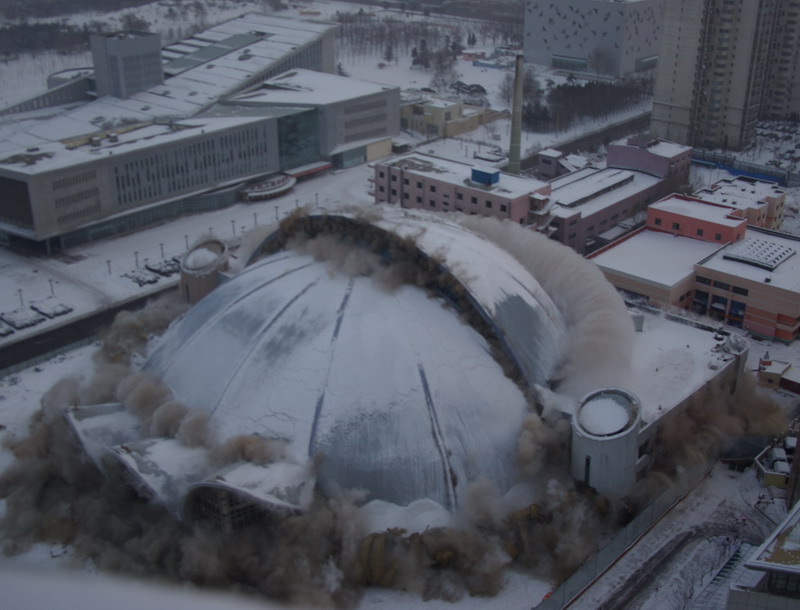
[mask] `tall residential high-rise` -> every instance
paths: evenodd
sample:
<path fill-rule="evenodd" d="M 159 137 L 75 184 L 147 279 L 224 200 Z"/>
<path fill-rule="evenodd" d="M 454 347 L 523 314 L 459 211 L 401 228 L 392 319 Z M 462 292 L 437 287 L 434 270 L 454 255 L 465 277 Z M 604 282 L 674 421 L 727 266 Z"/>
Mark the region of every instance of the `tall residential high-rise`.
<path fill-rule="evenodd" d="M 666 0 L 650 130 L 662 137 L 692 146 L 743 149 L 752 141 L 757 120 L 761 118 L 791 118 L 800 114 L 800 67 L 798 63 L 798 19 L 800 0 Z"/>

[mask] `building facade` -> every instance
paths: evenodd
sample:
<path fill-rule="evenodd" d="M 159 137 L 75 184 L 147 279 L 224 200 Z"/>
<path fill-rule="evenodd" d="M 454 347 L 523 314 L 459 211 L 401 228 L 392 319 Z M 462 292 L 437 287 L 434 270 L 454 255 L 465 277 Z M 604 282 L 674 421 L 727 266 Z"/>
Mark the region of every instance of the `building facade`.
<path fill-rule="evenodd" d="M 164 75 L 162 63 L 160 35 L 133 31 L 125 31 L 108 34 L 93 35 L 90 39 L 94 66 L 97 95 L 101 97 L 107 94 L 124 100 L 133 94 L 164 82 Z"/>
<path fill-rule="evenodd" d="M 692 198 L 674 196 L 650 206 L 646 228 L 597 252 L 591 257 L 612 284 L 632 297 L 656 306 L 668 306 L 685 308 L 733 326 L 743 328 L 758 336 L 791 343 L 800 333 L 800 258 L 796 255 L 800 246 L 800 238 L 757 227 L 747 227 L 747 220 L 737 215 L 737 209 Z"/>
<path fill-rule="evenodd" d="M 524 56 L 526 62 L 574 72 L 598 74 L 619 77 L 646 73 L 653 70 L 657 63 L 662 0 L 570 0 L 555 2 L 551 0 L 527 0 L 525 11 Z"/>
<path fill-rule="evenodd" d="M 798 74 L 798 43 L 797 28 L 800 0 L 665 0 L 663 24 L 650 130 L 661 137 L 692 146 L 743 149 L 752 141 L 758 118 L 788 118 L 800 112 L 797 102 Z"/>
<path fill-rule="evenodd" d="M 39 243 L 48 251 L 136 229 L 184 213 L 214 209 L 233 204 L 245 183 L 279 172 L 300 175 L 332 166 L 346 167 L 390 154 L 392 137 L 399 132 L 399 89 L 311 70 L 293 69 L 260 83 L 278 67 L 299 63 L 310 68 L 326 67 L 334 55 L 324 52 L 334 39 L 331 24 L 278 19 L 261 15 L 247 15 L 195 36 L 194 43 L 163 49 L 165 81 L 136 92 L 145 83 L 138 62 L 127 76 L 112 72 L 114 49 L 106 53 L 109 87 L 117 83 L 128 98 L 121 103 L 115 92 L 49 119 L 31 123 L 4 116 L 0 124 L 0 187 L 7 195 L 0 205 L 0 241 L 8 245 L 20 240 Z M 132 44 L 141 55 L 148 56 L 152 38 L 125 34 L 98 38 L 94 44 L 99 55 L 101 45 Z M 292 23 L 295 45 L 278 42 L 281 29 Z M 247 94 L 235 93 L 250 86 Z"/>

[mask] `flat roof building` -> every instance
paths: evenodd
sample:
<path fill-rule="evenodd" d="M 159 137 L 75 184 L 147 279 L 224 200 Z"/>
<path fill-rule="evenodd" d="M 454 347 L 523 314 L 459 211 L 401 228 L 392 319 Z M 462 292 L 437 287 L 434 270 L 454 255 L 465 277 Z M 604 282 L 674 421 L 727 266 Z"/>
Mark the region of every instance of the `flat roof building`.
<path fill-rule="evenodd" d="M 745 219 L 735 215 L 736 208 L 680 196 L 673 196 L 649 207 L 646 227 L 633 235 L 601 249 L 591 257 L 612 284 L 632 297 L 656 306 L 684 308 L 746 330 L 756 335 L 789 343 L 800 335 L 800 258 L 796 255 L 800 247 L 800 238 L 756 227 L 748 227 Z"/>
<path fill-rule="evenodd" d="M 216 209 L 236 202 L 243 184 L 279 172 L 301 174 L 331 166 L 346 167 L 390 154 L 392 136 L 399 132 L 399 89 L 300 68 L 332 69 L 334 25 L 249 14 L 202 32 L 163 51 L 164 82 L 134 93 L 125 88 L 126 99 L 111 95 L 60 112 L 44 120 L 35 112 L 0 115 L 0 187 L 8 195 L 0 205 L 0 238 L 7 245 L 19 240 L 42 243 L 47 251 L 132 230 L 184 213 Z M 249 94 L 236 95 L 248 87 Z"/>

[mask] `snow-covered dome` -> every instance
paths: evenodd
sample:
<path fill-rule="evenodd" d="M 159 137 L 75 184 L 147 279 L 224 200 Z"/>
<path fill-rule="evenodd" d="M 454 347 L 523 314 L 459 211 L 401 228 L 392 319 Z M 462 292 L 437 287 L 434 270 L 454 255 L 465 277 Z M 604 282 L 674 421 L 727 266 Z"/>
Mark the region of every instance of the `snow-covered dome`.
<path fill-rule="evenodd" d="M 425 288 L 409 284 L 389 286 L 374 275 L 351 275 L 303 252 L 278 248 L 208 295 L 165 333 L 145 367 L 160 377 L 179 401 L 210 413 L 210 427 L 221 438 L 244 434 L 287 440 L 292 459 L 300 461 L 322 454 L 317 480 L 324 491 L 336 487 L 366 489 L 370 497 L 404 505 L 420 498 L 429 498 L 451 508 L 459 503 L 466 483 L 488 477 L 502 492 L 514 482 L 516 441 L 529 405 L 521 388 L 534 383 L 545 383 L 560 363 L 567 330 L 559 312 L 532 276 L 501 248 L 453 223 L 440 222 L 415 235 L 416 264 L 430 268 L 434 252 L 440 276 L 449 281 Z M 416 220 L 367 222 L 338 218 L 337 223 L 317 218 L 316 223 L 353 228 L 398 240 L 414 233 Z M 385 260 L 392 259 L 385 242 L 372 240 L 373 247 Z M 510 379 L 496 358 L 500 353 L 513 370 Z"/>

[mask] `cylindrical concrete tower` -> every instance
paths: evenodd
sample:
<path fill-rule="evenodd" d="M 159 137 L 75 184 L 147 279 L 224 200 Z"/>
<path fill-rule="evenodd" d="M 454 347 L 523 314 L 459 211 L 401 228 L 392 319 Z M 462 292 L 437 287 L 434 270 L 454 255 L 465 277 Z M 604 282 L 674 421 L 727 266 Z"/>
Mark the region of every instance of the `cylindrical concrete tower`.
<path fill-rule="evenodd" d="M 617 388 L 608 388 L 592 392 L 582 398 L 572 419 L 571 469 L 573 477 L 586 483 L 602 494 L 617 497 L 623 496 L 630 492 L 636 480 L 636 465 L 638 446 L 638 435 L 641 418 L 640 401 L 633 393 Z"/>
<path fill-rule="evenodd" d="M 196 303 L 206 295 L 216 288 L 219 282 L 218 277 L 218 272 L 226 268 L 228 260 L 228 252 L 226 244 L 219 240 L 211 238 L 196 245 L 186 253 L 181 262 L 181 270 L 180 293 L 185 300 L 192 304 Z"/>

